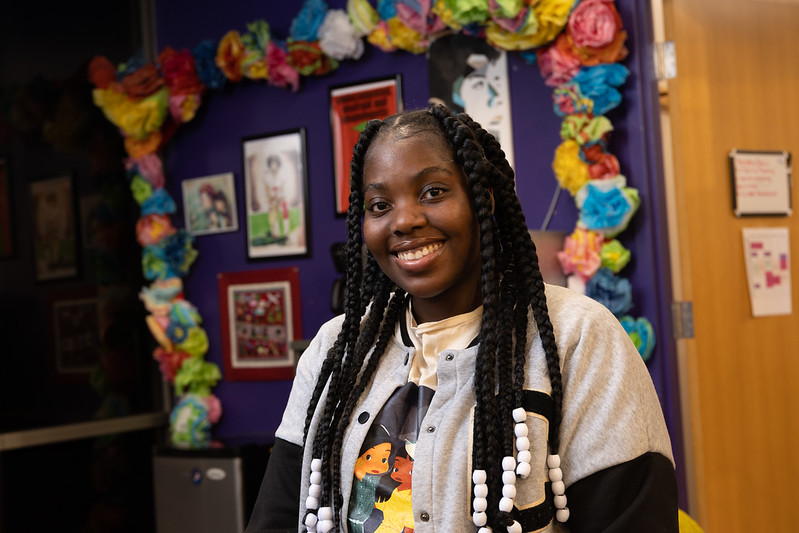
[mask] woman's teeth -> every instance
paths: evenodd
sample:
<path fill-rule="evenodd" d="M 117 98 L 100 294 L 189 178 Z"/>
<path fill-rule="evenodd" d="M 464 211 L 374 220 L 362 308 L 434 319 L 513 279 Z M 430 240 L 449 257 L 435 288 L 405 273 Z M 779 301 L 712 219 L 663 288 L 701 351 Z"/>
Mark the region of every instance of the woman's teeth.
<path fill-rule="evenodd" d="M 440 248 L 442 244 L 434 244 L 425 246 L 412 250 L 398 253 L 398 258 L 402 260 L 410 260 L 419 259 Z"/>

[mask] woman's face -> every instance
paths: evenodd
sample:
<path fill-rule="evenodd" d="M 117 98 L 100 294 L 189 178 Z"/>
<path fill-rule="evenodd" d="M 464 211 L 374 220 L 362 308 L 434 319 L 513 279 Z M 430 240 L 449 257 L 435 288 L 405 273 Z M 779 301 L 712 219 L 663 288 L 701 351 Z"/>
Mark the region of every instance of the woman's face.
<path fill-rule="evenodd" d="M 422 133 L 398 140 L 389 133 L 374 140 L 366 155 L 364 163 L 364 187 L 365 213 L 363 225 L 364 240 L 382 270 L 392 281 L 412 295 L 414 312 L 418 322 L 435 321 L 473 310 L 481 304 L 480 277 L 481 271 L 479 229 L 462 171 L 455 163 L 450 149 L 443 139 L 431 133 Z"/>

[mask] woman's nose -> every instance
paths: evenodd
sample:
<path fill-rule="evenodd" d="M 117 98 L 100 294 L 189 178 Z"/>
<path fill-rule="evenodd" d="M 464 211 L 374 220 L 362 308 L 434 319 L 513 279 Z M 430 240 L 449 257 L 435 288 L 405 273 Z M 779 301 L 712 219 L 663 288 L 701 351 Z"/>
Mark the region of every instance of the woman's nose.
<path fill-rule="evenodd" d="M 394 207 L 392 221 L 392 232 L 398 235 L 407 234 L 412 232 L 425 224 L 426 220 L 421 206 L 416 202 L 397 202 Z"/>

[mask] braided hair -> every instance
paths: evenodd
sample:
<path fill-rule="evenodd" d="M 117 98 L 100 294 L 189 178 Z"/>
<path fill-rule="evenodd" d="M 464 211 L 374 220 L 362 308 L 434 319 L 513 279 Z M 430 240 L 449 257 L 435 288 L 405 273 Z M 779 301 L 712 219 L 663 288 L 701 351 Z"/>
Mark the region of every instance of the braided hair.
<path fill-rule="evenodd" d="M 463 170 L 480 232 L 482 319 L 475 373 L 482 378 L 473 380 L 476 399 L 473 430 L 473 468 L 486 471 L 489 490 L 487 525 L 504 529 L 514 522 L 509 512 L 500 511 L 498 504 L 502 491 L 503 457 L 514 455 L 513 407 L 522 405 L 522 394 L 530 340 L 527 336 L 530 309 L 545 353 L 554 407 L 550 431 L 550 452 L 557 455 L 562 393 L 559 359 L 537 257 L 515 189 L 514 173 L 496 139 L 466 114 L 455 115 L 444 106 L 436 106 L 369 122 L 355 145 L 351 165 L 351 190 L 346 220 L 348 236 L 344 319 L 340 333 L 326 356 L 307 411 L 305 426 L 305 446 L 312 446 L 312 457 L 322 459 L 320 505 L 333 507 L 332 527 L 339 532 L 343 499 L 341 491 L 341 452 L 343 437 L 357 403 L 371 381 L 410 297 L 384 274 L 368 250 L 364 257 L 361 227 L 364 211 L 364 160 L 374 139 L 387 134 L 411 137 L 421 133 L 436 135 L 451 147 L 454 163 Z M 324 390 L 328 390 L 312 443 L 307 440 L 309 429 Z"/>

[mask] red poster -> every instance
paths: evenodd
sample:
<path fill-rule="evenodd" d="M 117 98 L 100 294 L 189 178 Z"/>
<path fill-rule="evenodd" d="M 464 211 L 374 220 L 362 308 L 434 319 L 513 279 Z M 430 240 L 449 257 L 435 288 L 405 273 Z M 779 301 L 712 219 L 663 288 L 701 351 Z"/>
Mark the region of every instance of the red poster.
<path fill-rule="evenodd" d="M 384 118 L 402 110 L 400 75 L 387 79 L 371 81 L 355 85 L 333 87 L 330 93 L 330 107 L 335 169 L 335 201 L 337 214 L 346 213 L 348 206 L 350 166 L 351 155 L 360 133 L 370 120 Z"/>

